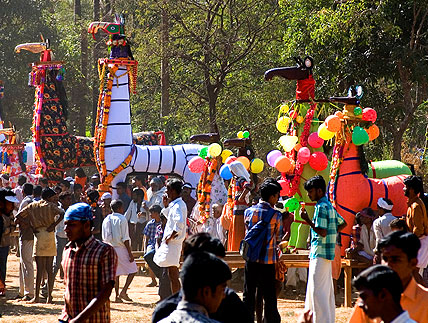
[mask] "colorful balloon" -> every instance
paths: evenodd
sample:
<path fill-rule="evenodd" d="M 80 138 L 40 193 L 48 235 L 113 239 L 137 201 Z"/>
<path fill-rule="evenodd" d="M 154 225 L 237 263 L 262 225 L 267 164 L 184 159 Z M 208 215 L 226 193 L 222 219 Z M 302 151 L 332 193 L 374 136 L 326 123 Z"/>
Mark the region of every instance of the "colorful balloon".
<path fill-rule="evenodd" d="M 290 110 L 289 113 L 290 118 L 293 119 L 297 118 L 298 114 L 299 113 L 295 110 Z"/>
<path fill-rule="evenodd" d="M 291 120 L 290 118 L 286 116 L 283 116 L 279 118 L 276 123 L 276 126 L 279 132 L 283 133 L 287 133 L 289 125 L 289 124 Z"/>
<path fill-rule="evenodd" d="M 221 154 L 220 156 L 222 157 L 222 162 L 225 163 L 226 159 L 232 155 L 233 153 L 232 151 L 228 149 L 224 149 Z"/>
<path fill-rule="evenodd" d="M 290 212 L 293 212 L 297 210 L 298 209 L 300 205 L 298 200 L 296 198 L 292 197 L 292 198 L 287 199 L 284 204 L 284 207 L 288 208 L 289 213 Z"/>
<path fill-rule="evenodd" d="M 250 135 L 249 131 L 244 131 L 243 134 L 243 138 L 249 138 Z"/>
<path fill-rule="evenodd" d="M 374 109 L 367 107 L 369 108 L 364 108 L 362 114 L 362 118 L 363 120 L 368 121 L 375 122 L 377 118 L 377 113 Z"/>
<path fill-rule="evenodd" d="M 333 114 L 336 116 L 340 118 L 341 119 L 343 119 L 344 115 L 341 111 L 337 111 Z"/>
<path fill-rule="evenodd" d="M 300 124 L 304 121 L 304 118 L 303 117 L 299 115 L 299 116 L 296 117 L 296 122 Z"/>
<path fill-rule="evenodd" d="M 272 150 L 274 151 L 269 152 L 266 159 L 267 159 L 268 164 L 272 167 L 275 167 L 275 162 L 278 157 L 282 156 L 282 155 L 281 151 L 277 150 Z"/>
<path fill-rule="evenodd" d="M 222 151 L 222 147 L 217 143 L 213 143 L 208 146 L 208 154 L 213 157 L 215 157 L 220 156 L 220 155 Z"/>
<path fill-rule="evenodd" d="M 256 158 L 252 160 L 250 167 L 251 172 L 257 174 L 263 171 L 264 167 L 264 163 L 261 159 L 257 158 Z"/>
<path fill-rule="evenodd" d="M 290 189 L 290 188 L 287 181 L 283 180 L 278 180 L 278 182 L 281 186 L 280 196 L 288 196 Z"/>
<path fill-rule="evenodd" d="M 202 148 L 199 151 L 199 156 L 204 159 L 207 157 L 208 153 L 208 146 L 206 146 Z"/>
<path fill-rule="evenodd" d="M 225 164 L 226 165 L 222 165 L 219 171 L 220 176 L 225 180 L 230 180 L 233 176 L 230 170 L 230 169 L 229 165 Z"/>
<path fill-rule="evenodd" d="M 294 147 L 298 141 L 298 137 L 296 136 L 284 135 L 279 138 L 279 142 L 283 148 L 286 152 L 290 152 Z"/>
<path fill-rule="evenodd" d="M 372 126 L 371 126 L 366 130 L 368 134 L 370 142 L 371 141 L 375 139 L 379 136 L 380 132 L 379 127 L 373 124 Z"/>
<path fill-rule="evenodd" d="M 358 116 L 362 114 L 362 108 L 360 107 L 355 107 L 353 112 L 355 116 Z"/>
<path fill-rule="evenodd" d="M 328 164 L 328 160 L 326 155 L 322 152 L 316 151 L 318 152 L 315 152 L 311 155 L 309 160 L 309 164 L 313 169 L 318 171 L 322 171 L 327 168 Z"/>
<path fill-rule="evenodd" d="M 301 147 L 303 148 L 300 148 L 297 155 L 297 159 L 301 164 L 305 164 L 308 163 L 309 160 L 311 155 L 310 149 L 306 147 Z"/>
<path fill-rule="evenodd" d="M 318 131 L 318 135 L 321 139 L 326 140 L 328 140 L 334 137 L 335 133 L 328 130 L 325 123 L 323 123 L 319 126 Z"/>
<path fill-rule="evenodd" d="M 244 132 L 243 131 L 239 131 L 237 134 L 237 137 L 241 139 L 244 138 L 243 135 Z"/>
<path fill-rule="evenodd" d="M 369 134 L 363 128 L 356 126 L 353 131 L 352 136 L 352 142 L 357 146 L 365 144 L 369 142 Z"/>
<path fill-rule="evenodd" d="M 291 162 L 289 158 L 285 156 L 280 156 L 282 157 L 278 157 L 275 162 L 275 167 L 279 172 L 284 173 L 290 170 L 291 166 Z"/>
<path fill-rule="evenodd" d="M 331 115 L 325 120 L 325 124 L 328 131 L 332 132 L 336 132 L 340 130 L 341 128 L 341 121 L 339 117 L 335 115 Z"/>
<path fill-rule="evenodd" d="M 324 140 L 323 139 L 319 137 L 318 133 L 314 132 L 309 135 L 308 140 L 309 145 L 314 148 L 319 148 L 324 144 Z"/>
<path fill-rule="evenodd" d="M 202 157 L 198 156 L 195 156 L 189 161 L 188 166 L 191 172 L 194 173 L 199 173 L 203 171 L 205 163 L 205 161 Z"/>
<path fill-rule="evenodd" d="M 283 113 L 287 113 L 289 111 L 289 107 L 288 104 L 285 103 L 281 105 L 280 108 L 280 112 Z"/>
<path fill-rule="evenodd" d="M 243 156 L 240 156 L 235 160 L 241 162 L 247 170 L 249 169 L 250 165 L 250 161 L 247 157 Z"/>

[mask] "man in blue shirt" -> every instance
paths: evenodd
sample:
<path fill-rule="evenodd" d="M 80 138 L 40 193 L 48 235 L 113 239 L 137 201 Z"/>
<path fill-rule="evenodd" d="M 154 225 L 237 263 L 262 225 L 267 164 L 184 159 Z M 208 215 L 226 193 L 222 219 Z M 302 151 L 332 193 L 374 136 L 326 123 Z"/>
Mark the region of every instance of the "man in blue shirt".
<path fill-rule="evenodd" d="M 346 224 L 344 220 L 336 211 L 326 196 L 326 184 L 322 176 L 317 175 L 305 182 L 304 187 L 310 199 L 317 202 L 314 213 L 313 220 L 310 219 L 305 209 L 301 207 L 300 215 L 305 222 L 311 227 L 311 240 L 308 282 L 305 303 L 305 308 L 313 312 L 314 323 L 333 323 L 335 320 L 335 300 L 333 287 L 331 262 L 334 258 L 337 233 L 345 228 Z"/>

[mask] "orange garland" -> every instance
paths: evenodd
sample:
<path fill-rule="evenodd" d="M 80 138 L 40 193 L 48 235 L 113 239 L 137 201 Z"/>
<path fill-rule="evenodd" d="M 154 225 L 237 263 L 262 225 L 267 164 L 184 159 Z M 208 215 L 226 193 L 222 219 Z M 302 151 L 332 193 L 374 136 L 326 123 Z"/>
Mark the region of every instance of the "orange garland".
<path fill-rule="evenodd" d="M 198 199 L 199 205 L 199 209 L 202 220 L 201 222 L 204 224 L 210 215 L 210 207 L 211 197 L 210 199 L 211 192 L 211 188 L 214 177 L 217 171 L 217 158 L 212 158 L 211 160 L 207 158 L 204 168 L 203 174 L 202 174 L 198 185 L 197 192 Z"/>

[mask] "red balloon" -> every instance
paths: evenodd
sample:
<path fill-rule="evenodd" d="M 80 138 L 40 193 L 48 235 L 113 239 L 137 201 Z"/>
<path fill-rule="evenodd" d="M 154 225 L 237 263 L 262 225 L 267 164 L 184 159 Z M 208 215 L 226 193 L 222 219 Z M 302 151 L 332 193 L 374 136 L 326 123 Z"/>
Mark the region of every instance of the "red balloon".
<path fill-rule="evenodd" d="M 236 161 L 237 158 L 235 156 L 231 156 L 227 158 L 225 162 L 225 164 L 229 164 L 228 165 L 235 161 Z"/>
<path fill-rule="evenodd" d="M 327 168 L 328 164 L 328 160 L 326 155 L 322 152 L 314 152 L 311 156 L 309 160 L 309 164 L 314 170 L 321 171 Z"/>
<path fill-rule="evenodd" d="M 308 140 L 309 145 L 314 148 L 319 148 L 323 145 L 324 141 L 323 139 L 319 137 L 317 132 L 314 132 L 309 135 Z"/>
<path fill-rule="evenodd" d="M 188 166 L 191 172 L 194 173 L 199 173 L 203 171 L 205 163 L 204 159 L 198 156 L 195 156 L 189 161 Z"/>

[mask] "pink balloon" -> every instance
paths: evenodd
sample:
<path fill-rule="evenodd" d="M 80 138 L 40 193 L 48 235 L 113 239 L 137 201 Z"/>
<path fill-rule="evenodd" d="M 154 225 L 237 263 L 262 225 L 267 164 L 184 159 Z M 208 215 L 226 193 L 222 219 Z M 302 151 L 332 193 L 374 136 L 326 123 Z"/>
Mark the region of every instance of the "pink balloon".
<path fill-rule="evenodd" d="M 274 151 L 269 152 L 267 156 L 267 160 L 268 164 L 272 167 L 275 167 L 275 162 L 278 157 L 282 156 L 282 155 L 281 151 L 277 150 L 272 150 Z"/>
<path fill-rule="evenodd" d="M 322 152 L 315 152 L 310 156 L 309 163 L 309 164 L 314 170 L 321 171 L 327 168 L 328 164 L 328 160 L 326 155 Z"/>
<path fill-rule="evenodd" d="M 310 149 L 306 147 L 303 147 L 299 149 L 297 156 L 298 161 L 302 164 L 304 164 L 308 163 L 309 160 L 311 155 Z"/>
<path fill-rule="evenodd" d="M 198 156 L 197 156 L 195 157 L 194 157 L 189 161 L 188 166 L 191 172 L 194 173 L 199 173 L 203 171 L 205 162 L 204 159 Z"/>
<path fill-rule="evenodd" d="M 280 196 L 288 196 L 290 191 L 290 188 L 288 184 L 285 180 L 279 180 L 278 182 L 281 186 L 282 190 L 280 192 Z"/>
<path fill-rule="evenodd" d="M 233 156 L 231 156 L 227 158 L 225 162 L 225 164 L 231 165 L 230 164 L 235 161 L 236 161 L 237 157 Z"/>
<path fill-rule="evenodd" d="M 319 148 L 323 145 L 324 141 L 323 139 L 319 137 L 317 132 L 314 132 L 309 135 L 308 140 L 309 145 L 314 148 Z"/>

